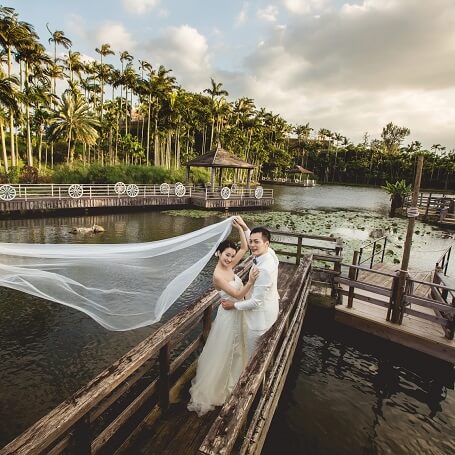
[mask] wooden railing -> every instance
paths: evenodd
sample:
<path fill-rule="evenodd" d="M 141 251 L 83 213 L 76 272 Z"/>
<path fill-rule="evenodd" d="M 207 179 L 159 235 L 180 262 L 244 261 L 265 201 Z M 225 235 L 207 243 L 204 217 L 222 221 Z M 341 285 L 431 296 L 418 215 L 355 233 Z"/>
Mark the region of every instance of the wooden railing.
<path fill-rule="evenodd" d="M 176 196 L 176 184 L 170 184 L 163 189 L 160 184 L 130 184 L 131 190 L 127 190 L 129 185 L 125 185 L 121 192 L 116 188 L 114 184 L 81 184 L 75 189 L 75 185 L 67 184 L 16 184 L 8 186 L 14 189 L 15 196 L 10 200 L 56 199 L 76 198 L 79 199 L 90 199 L 110 197 L 145 197 L 156 196 L 169 197 Z M 191 196 L 194 186 L 192 185 L 182 185 L 186 188 L 184 196 Z M 3 184 L 6 195 L 7 190 Z M 77 198 L 81 191 L 82 188 L 82 194 Z M 7 201 L 7 197 L 2 200 Z"/>
<path fill-rule="evenodd" d="M 243 455 L 248 454 L 259 454 L 263 444 L 287 374 L 299 336 L 307 303 L 307 298 L 311 283 L 311 270 L 312 256 L 305 256 L 296 271 L 293 279 L 281 301 L 282 309 L 278 318 L 273 327 L 263 336 L 254 356 L 243 373 L 230 397 L 223 407 L 199 449 L 199 455 L 231 454 L 235 445 L 235 452 Z"/>
<path fill-rule="evenodd" d="M 312 272 L 312 281 L 317 285 L 330 288 L 332 297 L 341 297 L 338 293 L 340 287 L 333 279 L 341 274 L 341 270 L 343 243 L 341 238 L 298 233 L 283 231 L 271 231 L 272 237 L 272 246 L 277 254 L 289 258 L 295 258 L 295 262 L 298 266 L 304 254 L 312 254 L 313 259 Z"/>
<path fill-rule="evenodd" d="M 194 364 L 192 355 L 202 346 L 209 333 L 212 317 L 212 309 L 219 299 L 219 293 L 213 289 L 200 299 L 162 325 L 156 332 L 147 338 L 67 400 L 58 406 L 1 450 L 0 455 L 42 454 L 55 455 L 63 452 L 80 455 L 112 452 L 124 442 L 118 439 L 120 434 L 126 437 L 141 426 L 140 422 L 147 416 L 157 417 L 168 408 L 173 391 L 179 388 L 181 383 L 193 375 L 188 364 Z M 250 257 L 238 267 L 237 273 L 241 276 L 245 276 L 252 262 Z"/>
<path fill-rule="evenodd" d="M 341 264 L 349 268 L 348 277 L 340 276 L 335 279 L 337 283 L 348 286 L 348 290 L 341 290 L 340 293 L 348 298 L 347 307 L 352 309 L 354 299 L 383 307 L 387 309 L 386 321 L 391 321 L 393 312 L 398 314 L 398 323 L 402 325 L 404 313 L 441 324 L 448 339 L 453 339 L 454 335 L 455 307 L 455 289 L 436 282 L 421 281 L 413 278 L 408 275 L 405 284 L 405 292 L 402 305 L 397 308 L 397 298 L 399 273 L 389 273 L 368 268 L 360 265 L 352 264 Z M 381 286 L 368 282 L 365 278 L 362 282 L 360 273 L 380 275 L 390 279 L 390 287 Z M 415 291 L 418 287 L 422 288 L 422 286 L 430 287 L 429 292 L 422 292 L 418 296 Z M 435 315 L 429 314 L 421 309 L 421 307 L 429 308 L 435 311 Z M 359 290 L 363 290 L 376 295 L 376 297 L 355 292 Z M 411 304 L 420 308 L 411 307 Z M 428 297 L 421 296 L 428 295 Z"/>
<path fill-rule="evenodd" d="M 222 193 L 222 188 L 214 188 L 208 187 L 204 189 L 200 188 L 194 188 L 191 194 L 192 198 L 198 198 L 207 200 L 220 199 L 224 199 Z M 244 199 L 248 198 L 252 199 L 256 198 L 256 188 L 243 188 L 245 187 L 239 188 L 239 187 L 235 189 L 230 191 L 229 197 L 226 197 L 226 199 Z M 264 187 L 260 199 L 273 199 L 273 189 L 266 189 Z"/>
<path fill-rule="evenodd" d="M 447 270 L 449 263 L 451 254 L 452 246 L 449 246 L 444 252 L 441 256 L 436 263 L 435 273 L 442 273 L 447 276 Z"/>
<path fill-rule="evenodd" d="M 455 195 L 449 195 L 438 193 L 428 193 L 420 192 L 418 200 L 418 206 L 420 210 L 421 214 L 426 219 L 430 215 L 440 215 L 440 221 L 444 221 L 443 220 L 445 216 L 450 213 L 454 213 L 455 207 Z M 410 195 L 405 200 L 405 205 L 406 207 L 410 205 Z"/>
<path fill-rule="evenodd" d="M 455 331 L 455 289 L 442 284 L 436 272 L 434 275 L 433 282 L 424 281 L 408 278 L 406 285 L 406 292 L 404 298 L 404 306 L 400 320 L 401 324 L 404 314 L 409 314 L 417 317 L 435 322 L 441 325 L 445 333 L 446 338 L 453 340 Z M 432 297 L 423 297 L 415 295 L 414 290 L 416 286 L 425 287 L 429 288 L 428 295 Z M 435 314 L 429 314 L 420 308 L 431 308 Z M 411 305 L 417 306 L 417 308 L 412 308 Z"/>
<path fill-rule="evenodd" d="M 360 265 L 369 261 L 369 267 L 370 269 L 374 266 L 375 258 L 380 258 L 380 263 L 384 262 L 384 258 L 388 237 L 384 235 L 383 237 L 365 242 L 361 245 L 359 249 L 359 253 L 356 265 Z M 365 257 L 368 253 L 370 255 Z"/>

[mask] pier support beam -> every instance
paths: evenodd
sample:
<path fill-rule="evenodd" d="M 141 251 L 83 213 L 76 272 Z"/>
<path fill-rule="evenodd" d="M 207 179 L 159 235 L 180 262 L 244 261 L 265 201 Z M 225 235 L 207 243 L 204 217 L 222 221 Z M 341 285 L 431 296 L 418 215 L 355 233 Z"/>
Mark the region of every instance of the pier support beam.
<path fill-rule="evenodd" d="M 415 220 L 419 213 L 417 205 L 423 165 L 423 155 L 419 155 L 418 158 L 415 180 L 412 197 L 411 206 L 407 212 L 408 220 L 408 224 L 406 238 L 404 246 L 400 272 L 398 280 L 396 298 L 393 307 L 391 320 L 395 323 L 401 323 L 403 312 L 406 280 L 408 276 L 408 269 L 414 229 L 415 224 Z"/>

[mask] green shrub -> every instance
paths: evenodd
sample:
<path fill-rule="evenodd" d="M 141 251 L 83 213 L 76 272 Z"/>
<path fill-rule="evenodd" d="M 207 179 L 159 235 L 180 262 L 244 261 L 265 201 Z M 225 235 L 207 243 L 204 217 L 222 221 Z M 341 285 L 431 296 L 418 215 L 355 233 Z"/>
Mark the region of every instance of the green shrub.
<path fill-rule="evenodd" d="M 19 183 L 31 184 L 35 184 L 38 183 L 38 169 L 35 167 L 27 165 L 26 165 L 21 169 L 19 177 Z"/>
<path fill-rule="evenodd" d="M 79 165 L 71 167 L 64 165 L 57 166 L 51 176 L 53 183 L 84 183 L 101 184 L 105 183 L 114 184 L 121 181 L 127 184 L 131 183 L 144 184 L 160 184 L 164 182 L 171 183 L 181 182 L 186 183 L 186 168 L 174 169 L 168 169 L 156 166 L 125 165 L 109 166 L 102 166 L 98 164 L 93 164 L 86 167 Z M 206 170 L 202 168 L 196 168 L 191 170 L 191 181 L 196 184 L 204 183 L 210 181 L 210 173 Z"/>

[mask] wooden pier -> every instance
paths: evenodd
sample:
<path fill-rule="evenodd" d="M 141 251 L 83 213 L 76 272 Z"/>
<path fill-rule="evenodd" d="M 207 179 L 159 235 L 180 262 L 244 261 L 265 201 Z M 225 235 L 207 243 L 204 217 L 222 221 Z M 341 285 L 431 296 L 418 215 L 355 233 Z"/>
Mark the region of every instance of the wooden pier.
<path fill-rule="evenodd" d="M 429 221 L 446 228 L 455 228 L 455 194 L 433 193 L 421 192 L 418 197 L 417 204 L 420 213 L 419 217 L 424 221 Z M 405 209 L 410 206 L 410 197 L 407 197 L 404 205 Z"/>
<path fill-rule="evenodd" d="M 260 187 L 251 188 L 237 187 L 211 187 L 203 188 L 192 185 L 174 184 L 148 185 L 124 184 L 119 181 L 116 185 L 86 184 L 82 185 L 74 184 L 0 185 L 0 218 L 24 217 L 28 214 L 34 215 L 50 212 L 66 212 L 70 211 L 89 212 L 112 210 L 110 211 L 142 208 L 161 209 L 193 207 L 209 209 L 227 210 L 231 208 L 264 208 L 273 205 L 273 190 Z"/>
<path fill-rule="evenodd" d="M 427 275 L 409 274 L 403 305 L 399 306 L 396 299 L 398 278 L 397 268 L 365 259 L 371 267 L 359 264 L 357 251 L 352 264 L 342 264 L 342 241 L 336 238 L 275 231 L 272 235 L 275 250 L 282 260 L 279 267 L 280 312 L 277 321 L 265 335 L 226 403 L 201 418 L 187 411 L 189 382 L 195 374 L 198 355 L 209 333 L 214 310 L 219 301 L 218 291 L 211 290 L 161 326 L 156 332 L 143 341 L 75 394 L 37 422 L 0 451 L 0 455 L 50 454 L 177 454 L 199 455 L 232 454 L 260 454 L 289 370 L 307 309 L 307 298 L 314 284 L 327 286 L 336 302 L 333 313 L 338 321 L 455 364 L 455 291 L 444 284 L 450 250 L 445 253 L 430 281 Z M 238 267 L 237 273 L 245 279 L 252 262 L 251 256 Z M 374 244 L 373 259 L 382 256 Z M 392 315 L 400 315 L 397 322 L 392 322 Z"/>
<path fill-rule="evenodd" d="M 76 454 L 147 453 L 211 454 L 220 453 L 260 453 L 269 426 L 279 399 L 300 333 L 306 310 L 312 275 L 312 255 L 302 255 L 303 235 L 288 233 L 288 238 L 293 239 L 294 252 L 288 252 L 295 260 L 295 264 L 281 263 L 279 269 L 280 311 L 277 322 L 263 337 L 255 354 L 247 366 L 230 398 L 222 407 L 200 419 L 186 410 L 188 384 L 195 373 L 197 356 L 209 333 L 213 311 L 219 300 L 218 292 L 212 290 L 165 323 L 157 331 L 134 348 L 70 398 L 61 404 L 1 450 L 0 454 L 49 454 L 72 453 Z M 237 273 L 245 278 L 252 263 L 251 256 L 239 266 Z"/>
<path fill-rule="evenodd" d="M 399 269 L 396 265 L 371 262 L 370 267 L 358 265 L 358 251 L 354 255 L 353 263 L 349 267 L 348 276 L 339 275 L 334 281 L 340 285 L 338 301 L 340 305 L 335 306 L 335 320 L 428 354 L 432 356 L 455 364 L 455 289 L 446 286 L 444 279 L 451 252 L 450 246 L 438 261 L 433 271 L 415 272 L 409 271 L 406 280 L 404 294 L 400 302 L 397 298 L 399 279 Z M 374 248 L 375 253 L 380 257 L 382 252 Z"/>

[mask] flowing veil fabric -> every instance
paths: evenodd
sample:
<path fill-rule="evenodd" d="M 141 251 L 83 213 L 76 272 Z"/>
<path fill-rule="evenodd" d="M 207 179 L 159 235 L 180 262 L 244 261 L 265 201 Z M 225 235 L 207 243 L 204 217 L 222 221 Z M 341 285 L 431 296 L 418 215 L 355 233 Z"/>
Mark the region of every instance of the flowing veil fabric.
<path fill-rule="evenodd" d="M 181 236 L 153 242 L 128 244 L 22 244 L 0 243 L 0 286 L 18 290 L 83 311 L 107 329 L 120 331 L 142 327 L 156 322 L 187 288 L 201 271 L 213 255 L 219 242 L 225 239 L 231 231 L 232 217 L 221 222 Z"/>

